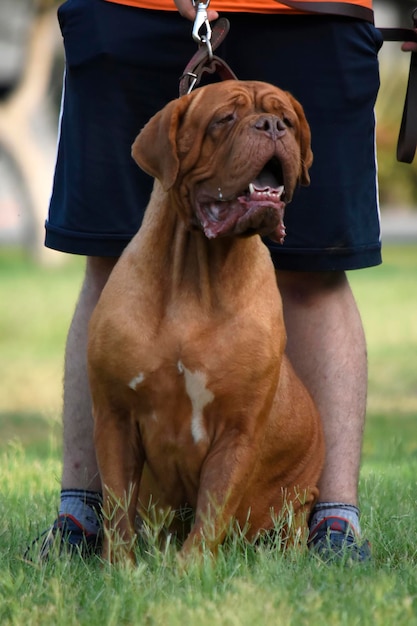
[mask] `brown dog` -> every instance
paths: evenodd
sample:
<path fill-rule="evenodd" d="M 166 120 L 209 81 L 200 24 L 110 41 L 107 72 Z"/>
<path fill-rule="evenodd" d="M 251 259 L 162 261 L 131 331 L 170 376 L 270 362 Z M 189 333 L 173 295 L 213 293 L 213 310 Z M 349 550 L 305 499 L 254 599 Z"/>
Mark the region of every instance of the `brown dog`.
<path fill-rule="evenodd" d="M 213 550 L 224 538 L 231 520 L 235 520 L 251 539 L 272 526 L 285 501 L 294 508 L 297 528 L 306 529 L 306 518 L 318 494 L 317 485 L 323 462 L 324 446 L 319 415 L 308 392 L 296 376 L 284 353 L 286 339 L 281 302 L 272 262 L 259 234 L 268 234 L 280 242 L 284 238 L 283 211 L 297 184 L 309 184 L 308 168 L 311 163 L 310 132 L 301 105 L 287 93 L 266 83 L 230 81 L 204 87 L 171 103 L 149 121 L 134 143 L 133 155 L 138 164 L 157 180 L 142 226 L 112 272 L 90 324 L 89 364 L 95 423 L 95 445 L 105 497 L 105 526 L 104 557 L 113 560 L 124 553 L 133 558 L 134 521 L 137 509 L 146 518 L 151 503 L 154 512 L 192 508 L 196 516 L 180 554 L 198 553 L 203 543 Z M 116 530 L 120 542 L 109 540 Z"/>

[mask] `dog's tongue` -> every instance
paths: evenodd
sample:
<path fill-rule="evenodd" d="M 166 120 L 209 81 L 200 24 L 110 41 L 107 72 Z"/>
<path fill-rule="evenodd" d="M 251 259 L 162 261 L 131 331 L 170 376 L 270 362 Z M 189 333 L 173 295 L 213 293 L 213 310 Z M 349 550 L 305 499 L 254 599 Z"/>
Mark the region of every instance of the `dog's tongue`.
<path fill-rule="evenodd" d="M 281 198 L 284 193 L 284 185 L 276 186 L 276 178 L 269 172 L 264 170 L 259 177 L 252 182 L 249 186 L 249 202 L 255 206 L 257 204 L 277 204 L 281 203 Z M 283 244 L 286 232 L 284 223 L 281 214 L 278 224 L 271 232 L 267 234 L 268 238 L 278 243 Z"/>
<path fill-rule="evenodd" d="M 282 190 L 259 189 L 250 189 L 249 194 L 245 194 L 231 201 L 221 202 L 212 202 L 198 206 L 201 225 L 206 236 L 211 239 L 221 236 L 229 236 L 257 234 L 270 237 L 274 242 L 283 243 L 285 235 L 285 230 L 283 219 L 285 204 L 280 198 Z"/>
<path fill-rule="evenodd" d="M 274 231 L 267 235 L 269 239 L 282 245 L 284 242 L 286 231 L 285 226 L 283 222 L 281 222 Z"/>

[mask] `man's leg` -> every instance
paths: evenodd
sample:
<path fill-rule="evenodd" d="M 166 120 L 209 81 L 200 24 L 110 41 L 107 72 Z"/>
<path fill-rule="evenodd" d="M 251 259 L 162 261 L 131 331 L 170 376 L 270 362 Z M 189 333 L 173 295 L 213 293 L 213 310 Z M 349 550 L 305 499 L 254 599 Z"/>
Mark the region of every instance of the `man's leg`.
<path fill-rule="evenodd" d="M 87 351 L 88 329 L 89 320 L 105 284 L 117 260 L 116 258 L 88 257 L 86 264 L 86 271 L 84 281 L 68 334 L 66 348 L 64 374 L 63 439 L 63 462 L 62 489 L 81 489 L 93 491 L 101 491 L 101 486 L 93 444 L 93 427 L 92 410 L 87 371 Z"/>
<path fill-rule="evenodd" d="M 118 258 L 88 257 L 86 263 L 86 270 L 84 280 L 67 338 L 64 372 L 63 441 L 63 470 L 59 514 L 53 525 L 42 537 L 38 558 L 44 559 L 49 557 L 51 550 L 76 550 L 85 555 L 95 552 L 100 546 L 101 536 L 101 484 L 94 449 L 92 408 L 88 381 L 87 360 L 88 325 L 92 313 L 110 274 Z M 27 555 L 31 558 L 29 547 Z"/>
<path fill-rule="evenodd" d="M 345 274 L 341 272 L 318 273 L 278 271 L 277 277 L 283 301 L 284 314 L 288 337 L 287 352 L 297 372 L 310 391 L 321 413 L 326 443 L 326 460 L 319 486 L 320 490 L 319 502 L 312 517 L 311 529 L 320 525 L 321 531 L 338 528 L 337 518 L 348 520 L 349 526 L 338 524 L 345 531 L 351 528 L 360 536 L 357 494 L 367 396 L 367 358 L 365 337 L 358 309 Z"/>

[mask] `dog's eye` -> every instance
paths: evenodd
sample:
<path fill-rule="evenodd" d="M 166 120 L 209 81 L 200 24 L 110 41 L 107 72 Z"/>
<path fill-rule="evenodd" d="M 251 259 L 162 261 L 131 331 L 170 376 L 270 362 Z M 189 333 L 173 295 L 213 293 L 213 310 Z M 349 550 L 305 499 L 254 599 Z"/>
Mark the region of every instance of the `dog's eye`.
<path fill-rule="evenodd" d="M 229 113 L 214 119 L 213 121 L 213 125 L 216 126 L 221 126 L 229 124 L 233 122 L 236 118 L 235 113 Z"/>
<path fill-rule="evenodd" d="M 294 123 L 293 122 L 289 117 L 285 116 L 283 117 L 283 121 L 285 125 L 288 128 L 292 128 L 294 127 Z"/>

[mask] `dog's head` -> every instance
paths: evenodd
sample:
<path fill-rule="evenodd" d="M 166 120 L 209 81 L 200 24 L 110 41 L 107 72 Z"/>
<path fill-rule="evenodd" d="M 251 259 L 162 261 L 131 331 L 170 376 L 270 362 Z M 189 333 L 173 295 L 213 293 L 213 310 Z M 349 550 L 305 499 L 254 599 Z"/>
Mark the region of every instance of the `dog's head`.
<path fill-rule="evenodd" d="M 133 157 L 141 168 L 160 181 L 165 191 L 170 193 L 187 226 L 202 229 L 207 237 L 259 234 L 268 235 L 280 242 L 284 237 L 283 214 L 285 206 L 291 199 L 296 186 L 309 184 L 308 170 L 313 159 L 310 144 L 310 131 L 301 105 L 288 93 L 266 83 L 251 81 L 235 81 L 231 80 L 205 86 L 170 103 L 150 120 L 134 142 L 132 150 Z"/>

